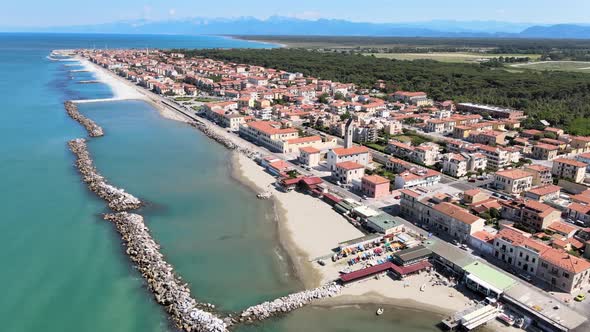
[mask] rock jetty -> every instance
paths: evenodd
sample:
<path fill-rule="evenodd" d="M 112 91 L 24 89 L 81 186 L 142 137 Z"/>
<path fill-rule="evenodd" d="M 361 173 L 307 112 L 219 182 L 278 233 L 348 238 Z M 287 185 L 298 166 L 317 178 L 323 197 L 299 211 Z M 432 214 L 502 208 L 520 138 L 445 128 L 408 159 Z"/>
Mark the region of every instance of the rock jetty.
<path fill-rule="evenodd" d="M 218 134 L 215 130 L 211 128 L 209 124 L 199 121 L 195 121 L 190 123 L 193 127 L 195 127 L 208 137 L 214 140 L 230 150 L 233 150 L 246 155 L 251 158 L 255 156 L 257 153 L 245 147 L 236 144 L 230 139 L 221 134 Z"/>
<path fill-rule="evenodd" d="M 158 303 L 166 307 L 167 311 L 175 325 L 180 329 L 189 332 L 222 332 L 227 331 L 227 326 L 224 321 L 205 309 L 211 309 L 215 307 L 210 304 L 197 303 L 191 296 L 188 286 L 184 283 L 174 274 L 172 266 L 165 261 L 163 255 L 159 252 L 160 247 L 152 238 L 142 216 L 125 212 L 107 214 L 104 218 L 114 223 L 127 248 L 126 252 L 142 275 Z"/>
<path fill-rule="evenodd" d="M 256 305 L 245 310 L 240 314 L 239 318 L 234 319 L 238 322 L 257 321 L 263 320 L 276 315 L 286 313 L 302 307 L 315 300 L 334 296 L 340 293 L 342 287 L 334 282 L 317 288 L 296 293 L 276 299 L 271 302 L 266 302 Z"/>
<path fill-rule="evenodd" d="M 79 123 L 84 126 L 88 133 L 92 137 L 99 137 L 104 135 L 103 129 L 92 120 L 84 116 L 79 112 L 76 104 L 71 101 L 66 101 L 64 104 L 67 114 L 73 119 Z"/>
<path fill-rule="evenodd" d="M 78 138 L 68 142 L 69 148 L 76 156 L 76 160 L 75 164 L 79 171 L 82 175 L 83 181 L 87 184 L 89 189 L 106 201 L 111 209 L 118 212 L 136 209 L 140 207 L 142 203 L 139 199 L 121 189 L 110 185 L 103 176 L 99 174 L 95 167 L 88 151 L 85 139 Z"/>

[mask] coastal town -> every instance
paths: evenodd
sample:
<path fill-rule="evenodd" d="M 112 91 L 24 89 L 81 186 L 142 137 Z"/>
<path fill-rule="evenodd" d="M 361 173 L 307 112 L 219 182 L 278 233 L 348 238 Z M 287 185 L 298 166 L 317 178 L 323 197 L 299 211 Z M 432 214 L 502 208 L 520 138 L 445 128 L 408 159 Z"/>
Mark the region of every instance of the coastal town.
<path fill-rule="evenodd" d="M 330 229 L 312 225 L 329 233 L 336 228 L 346 228 L 346 237 L 318 236 L 317 248 L 304 259 L 311 261 L 321 284 L 337 281 L 344 295 L 354 295 L 361 289 L 386 294 L 397 287 L 400 294 L 411 288 L 410 297 L 441 296 L 442 303 L 465 300 L 453 307 L 456 312 L 441 323 L 448 327 L 470 330 L 496 320 L 515 328 L 534 328 L 544 331 L 574 331 L 585 324 L 590 306 L 586 296 L 590 288 L 590 179 L 586 178 L 590 165 L 590 137 L 572 135 L 546 121 L 530 122 L 523 111 L 473 103 L 431 100 L 426 93 L 417 91 L 383 92 L 387 82 L 376 82 L 372 88 L 360 88 L 351 83 L 335 82 L 270 68 L 187 57 L 182 53 L 153 50 L 76 50 L 77 55 L 156 95 L 162 105 L 200 123 L 199 128 L 213 138 L 241 151 L 247 166 L 265 170 L 257 184 L 260 199 L 274 198 L 286 205 L 296 195 L 302 195 L 339 215 L 339 224 Z M 84 119 L 83 124 L 99 137 L 103 131 Z M 319 208 L 316 216 L 311 212 L 309 223 L 323 223 Z"/>

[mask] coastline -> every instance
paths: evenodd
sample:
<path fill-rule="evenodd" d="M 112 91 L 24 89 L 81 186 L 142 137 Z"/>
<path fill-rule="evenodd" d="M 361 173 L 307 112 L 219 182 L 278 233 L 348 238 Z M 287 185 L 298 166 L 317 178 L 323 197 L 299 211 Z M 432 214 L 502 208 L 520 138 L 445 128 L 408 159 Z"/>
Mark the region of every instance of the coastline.
<path fill-rule="evenodd" d="M 327 204 L 316 198 L 295 192 L 285 193 L 273 189 L 272 203 L 277 220 L 279 242 L 293 266 L 293 272 L 306 289 L 314 288 L 337 277 L 342 266 L 335 264 L 323 267 L 312 260 L 332 254 L 331 249 L 340 242 L 362 236 L 362 232 L 350 224 Z M 366 304 L 380 304 L 408 308 L 440 314 L 448 314 L 465 307 L 470 301 L 457 291 L 451 288 L 444 288 L 443 292 L 454 291 L 453 297 L 456 301 L 451 305 L 446 301 L 448 293 L 438 296 L 441 303 L 433 303 L 433 292 L 419 294 L 420 281 L 412 281 L 413 287 L 399 294 L 403 282 L 383 278 L 354 284 L 344 287 L 342 294 L 332 298 L 319 301 L 312 305 L 327 307 Z M 138 99 L 150 103 L 162 117 L 173 120 L 188 123 L 193 121 L 159 103 L 157 99 L 149 96 L 149 92 L 103 68 L 82 59 L 101 81 L 110 86 L 117 99 Z M 232 177 L 256 193 L 267 190 L 275 180 L 273 176 L 265 172 L 260 166 L 243 154 L 232 152 L 230 163 Z M 247 147 L 252 145 L 247 142 L 241 142 L 234 134 L 230 134 L 219 128 L 212 128 L 232 141 Z M 134 90 L 133 94 L 122 90 Z"/>
<path fill-rule="evenodd" d="M 273 48 L 287 48 L 290 46 L 286 44 L 263 40 L 258 40 L 246 38 L 243 38 L 247 36 L 226 35 L 217 35 L 215 36 L 234 40 L 240 40 L 245 41 L 262 44 L 273 46 L 276 46 Z"/>

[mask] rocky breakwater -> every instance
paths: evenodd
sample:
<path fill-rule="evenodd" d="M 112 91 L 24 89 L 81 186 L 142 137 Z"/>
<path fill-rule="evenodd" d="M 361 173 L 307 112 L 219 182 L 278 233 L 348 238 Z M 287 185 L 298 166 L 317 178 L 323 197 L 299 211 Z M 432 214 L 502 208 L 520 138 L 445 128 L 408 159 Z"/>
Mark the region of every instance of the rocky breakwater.
<path fill-rule="evenodd" d="M 236 318 L 234 318 L 234 322 L 260 321 L 276 315 L 289 312 L 302 307 L 310 303 L 314 300 L 330 297 L 332 297 L 340 293 L 342 287 L 334 282 L 317 288 L 296 293 L 254 306 L 245 310 Z"/>
<path fill-rule="evenodd" d="M 104 135 L 103 129 L 92 120 L 86 117 L 79 112 L 76 104 L 71 101 L 66 101 L 64 104 L 67 114 L 73 119 L 79 123 L 84 126 L 88 133 L 92 137 L 99 137 Z"/>
<path fill-rule="evenodd" d="M 143 204 L 139 199 L 121 189 L 108 184 L 106 180 L 96 169 L 88 151 L 85 139 L 75 139 L 68 142 L 70 150 L 76 155 L 76 160 L 75 164 L 82 176 L 83 180 L 88 186 L 88 188 L 108 203 L 109 208 L 116 212 L 137 209 Z"/>
<path fill-rule="evenodd" d="M 213 129 L 209 126 L 213 126 L 200 121 L 195 121 L 190 123 L 193 126 L 197 128 L 208 137 L 212 139 L 221 144 L 228 149 L 237 151 L 238 152 L 246 154 L 244 155 L 252 156 L 256 153 L 247 148 L 239 145 L 235 143 L 230 139 L 222 134 L 218 133 Z"/>
<path fill-rule="evenodd" d="M 227 326 L 224 321 L 205 309 L 215 308 L 210 304 L 197 303 L 191 296 L 189 288 L 174 274 L 172 266 L 165 261 L 163 255 L 159 252 L 160 247 L 152 238 L 142 216 L 125 212 L 105 215 L 105 219 L 114 223 L 127 248 L 126 252 L 142 275 L 158 303 L 165 306 L 172 320 L 178 328 L 188 332 L 198 331 L 209 332 L 218 332 L 227 331 Z"/>

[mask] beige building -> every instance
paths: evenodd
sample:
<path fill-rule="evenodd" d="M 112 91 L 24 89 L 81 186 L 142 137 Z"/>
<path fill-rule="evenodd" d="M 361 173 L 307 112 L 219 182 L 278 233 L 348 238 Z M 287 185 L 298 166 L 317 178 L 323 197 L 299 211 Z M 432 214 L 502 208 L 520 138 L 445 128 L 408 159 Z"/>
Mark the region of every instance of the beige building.
<path fill-rule="evenodd" d="M 557 177 L 563 179 L 577 183 L 583 182 L 585 177 L 586 169 L 588 165 L 582 162 L 576 160 L 564 158 L 558 158 L 553 161 L 552 174 Z"/>
<path fill-rule="evenodd" d="M 467 242 L 472 234 L 484 230 L 485 220 L 472 214 L 467 210 L 459 206 L 443 201 L 436 197 L 428 197 L 422 198 L 420 194 L 412 190 L 404 189 L 401 193 L 400 209 L 402 215 L 429 228 L 433 232 L 443 232 L 457 239 L 462 242 Z"/>
<path fill-rule="evenodd" d="M 300 154 L 299 155 L 298 159 L 300 163 L 309 167 L 314 167 L 318 166 L 321 158 L 320 150 L 317 149 L 313 147 L 304 147 L 299 149 Z"/>
<path fill-rule="evenodd" d="M 584 290 L 589 286 L 590 270 L 590 262 L 578 257 L 573 256 L 562 250 L 551 248 L 541 254 L 541 260 L 537 272 L 537 276 L 552 286 L 559 290 L 571 293 Z"/>
<path fill-rule="evenodd" d="M 557 157 L 557 155 L 559 148 L 558 146 L 547 144 L 542 143 L 538 143 L 532 147 L 532 157 L 533 159 L 542 160 L 551 160 Z"/>
<path fill-rule="evenodd" d="M 529 173 L 533 176 L 532 185 L 537 186 L 545 185 L 553 183 L 552 179 L 551 168 L 544 166 L 536 164 L 525 166 L 524 170 Z"/>
<path fill-rule="evenodd" d="M 361 146 L 353 146 L 348 148 L 335 148 L 331 150 L 327 154 L 327 160 L 328 166 L 330 170 L 335 170 L 336 164 L 347 161 L 351 161 L 360 164 L 364 166 L 368 166 L 370 162 L 370 158 L 369 149 L 365 147 Z"/>
<path fill-rule="evenodd" d="M 360 186 L 360 182 L 364 174 L 364 166 L 355 162 L 349 161 L 344 161 L 346 162 L 341 162 L 335 165 L 335 169 L 332 173 L 333 178 L 343 184 L 351 184 L 354 182 L 358 182 Z"/>
<path fill-rule="evenodd" d="M 443 156 L 443 165 L 442 172 L 451 176 L 459 178 L 467 175 L 468 160 L 460 154 L 450 153 Z"/>
<path fill-rule="evenodd" d="M 525 191 L 528 191 L 532 186 L 532 175 L 529 173 L 522 170 L 516 169 L 500 171 L 495 173 L 494 182 L 495 188 L 510 194 L 519 194 Z"/>
<path fill-rule="evenodd" d="M 283 152 L 284 141 L 299 138 L 298 130 L 294 128 L 284 128 L 279 122 L 267 121 L 253 121 L 240 125 L 239 130 L 239 134 L 247 139 L 265 147 L 272 151 L 279 152 Z"/>

